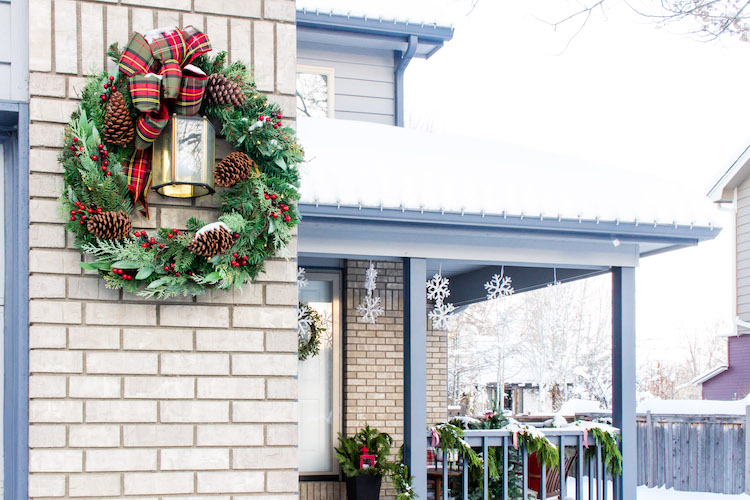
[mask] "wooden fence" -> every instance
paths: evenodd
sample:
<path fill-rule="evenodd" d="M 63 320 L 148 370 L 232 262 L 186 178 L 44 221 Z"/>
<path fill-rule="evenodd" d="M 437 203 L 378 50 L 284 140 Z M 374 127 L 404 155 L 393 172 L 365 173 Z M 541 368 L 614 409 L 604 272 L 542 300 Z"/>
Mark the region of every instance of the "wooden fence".
<path fill-rule="evenodd" d="M 750 442 L 747 430 L 750 416 L 740 416 L 702 415 L 698 416 L 655 414 L 648 413 L 637 415 L 638 467 L 637 476 L 639 485 L 673 488 L 680 491 L 711 492 L 733 494 L 746 492 L 747 470 L 746 463 Z"/>

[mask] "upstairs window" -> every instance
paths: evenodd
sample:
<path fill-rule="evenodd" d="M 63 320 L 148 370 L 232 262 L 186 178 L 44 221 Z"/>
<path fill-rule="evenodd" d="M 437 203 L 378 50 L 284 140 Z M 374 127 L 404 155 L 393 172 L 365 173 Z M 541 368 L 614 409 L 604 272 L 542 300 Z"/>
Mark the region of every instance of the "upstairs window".
<path fill-rule="evenodd" d="M 334 68 L 300 65 L 297 69 L 296 87 L 297 105 L 297 116 L 304 116 L 316 118 L 334 118 L 335 107 L 334 102 Z"/>

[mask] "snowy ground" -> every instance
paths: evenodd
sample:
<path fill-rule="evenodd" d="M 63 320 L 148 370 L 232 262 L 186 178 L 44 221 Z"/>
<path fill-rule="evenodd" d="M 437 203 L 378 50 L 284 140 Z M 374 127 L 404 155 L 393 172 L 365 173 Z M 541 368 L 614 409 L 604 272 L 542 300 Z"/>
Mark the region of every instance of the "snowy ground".
<path fill-rule="evenodd" d="M 645 486 L 640 486 L 637 490 L 637 500 L 728 500 L 732 499 L 739 500 L 750 500 L 750 496 L 743 494 L 736 495 L 700 492 L 690 492 L 676 491 L 672 489 L 658 488 L 649 488 Z M 567 484 L 568 495 L 566 499 L 575 500 L 575 480 L 569 480 Z M 589 500 L 588 493 L 588 488 L 584 486 L 584 491 L 583 500 Z M 612 499 L 612 483 L 609 483 L 609 490 L 607 498 Z M 593 494 L 591 498 L 597 498 Z"/>

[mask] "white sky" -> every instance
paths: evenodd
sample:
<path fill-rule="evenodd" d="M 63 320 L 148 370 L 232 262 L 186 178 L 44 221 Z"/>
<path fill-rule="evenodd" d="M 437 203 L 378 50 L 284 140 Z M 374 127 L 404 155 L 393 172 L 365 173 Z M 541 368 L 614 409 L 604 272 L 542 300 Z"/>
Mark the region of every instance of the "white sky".
<path fill-rule="evenodd" d="M 565 51 L 576 25 L 572 23 L 557 32 L 533 16 L 553 20 L 562 16 L 561 4 L 575 9 L 575 3 L 556 0 L 481 0 L 472 15 L 457 20 L 454 39 L 428 61 L 414 60 L 406 72 L 406 118 L 430 127 L 432 131 L 493 137 L 505 142 L 534 147 L 606 165 L 659 174 L 707 192 L 714 181 L 750 142 L 750 130 L 745 125 L 750 109 L 750 44 L 726 40 L 706 44 L 678 32 L 677 28 L 660 29 L 613 0 L 606 17 L 596 14 Z M 710 335 L 713 324 L 723 321 L 728 332 L 732 311 L 732 238 L 729 213 L 718 216 L 725 229 L 717 239 L 701 246 L 644 259 L 637 273 L 637 331 L 640 361 L 680 355 L 674 348 L 686 330 L 704 329 Z"/>

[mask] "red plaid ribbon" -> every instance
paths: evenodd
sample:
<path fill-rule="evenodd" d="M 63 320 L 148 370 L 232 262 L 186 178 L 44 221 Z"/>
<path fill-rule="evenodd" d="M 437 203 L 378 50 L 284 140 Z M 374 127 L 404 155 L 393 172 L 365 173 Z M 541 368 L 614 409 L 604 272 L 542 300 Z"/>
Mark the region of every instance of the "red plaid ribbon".
<path fill-rule="evenodd" d="M 166 104 L 172 101 L 176 112 L 182 115 L 192 115 L 199 112 L 207 76 L 194 66 L 186 68 L 196 57 L 211 50 L 209 37 L 193 27 L 189 26 L 184 29 L 162 29 L 142 35 L 138 32 L 132 35 L 119 60 L 120 71 L 129 77 L 129 88 L 134 105 L 142 114 L 136 122 L 136 150 L 129 162 L 128 175 L 129 185 L 136 207 L 148 216 L 146 192 L 150 186 L 151 146 L 168 122 L 169 112 Z"/>

